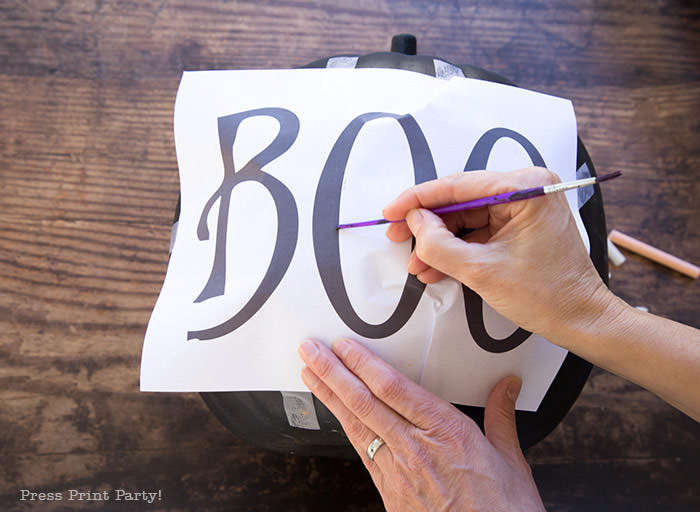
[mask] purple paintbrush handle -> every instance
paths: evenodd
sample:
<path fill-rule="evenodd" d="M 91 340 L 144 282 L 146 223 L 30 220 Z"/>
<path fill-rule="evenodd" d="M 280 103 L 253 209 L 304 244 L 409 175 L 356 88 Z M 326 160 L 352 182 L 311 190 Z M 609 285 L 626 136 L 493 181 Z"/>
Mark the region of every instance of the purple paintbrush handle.
<path fill-rule="evenodd" d="M 442 214 L 471 209 L 475 209 L 488 206 L 512 202 L 531 198 L 541 196 L 545 194 L 543 186 L 533 188 L 503 193 L 470 201 L 441 207 L 429 210 L 436 214 Z M 403 222 L 405 219 L 394 220 L 379 219 L 338 225 L 339 229 L 357 227 Z"/>
<path fill-rule="evenodd" d="M 621 175 L 622 171 L 616 171 L 602 176 L 587 178 L 565 183 L 560 183 L 503 193 L 487 197 L 452 205 L 443 206 L 435 209 L 431 209 L 432 213 L 442 214 L 471 209 L 474 209 L 518 201 L 553 193 L 565 191 L 592 185 L 615 178 Z M 403 222 L 404 219 L 390 221 L 385 219 L 379 219 L 368 221 L 337 225 L 338 229 L 353 227 L 367 226 L 390 223 Z"/>
<path fill-rule="evenodd" d="M 493 205 L 507 203 L 544 195 L 544 186 L 533 187 L 533 188 L 498 194 L 491 196 L 474 200 L 442 207 L 431 209 L 432 213 L 442 214 L 471 209 L 475 209 Z"/>

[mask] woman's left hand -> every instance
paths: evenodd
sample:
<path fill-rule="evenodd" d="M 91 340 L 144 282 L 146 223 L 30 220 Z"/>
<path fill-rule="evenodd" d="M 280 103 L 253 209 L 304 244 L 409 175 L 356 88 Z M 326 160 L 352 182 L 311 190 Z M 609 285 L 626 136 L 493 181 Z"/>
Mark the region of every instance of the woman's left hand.
<path fill-rule="evenodd" d="M 340 421 L 346 434 L 363 461 L 380 493 L 387 511 L 487 510 L 491 511 L 536 510 L 541 512 L 544 508 L 529 467 L 520 449 L 516 430 L 514 410 L 522 381 L 517 377 L 506 377 L 491 391 L 485 411 L 485 437 L 474 422 L 450 404 L 428 392 L 374 355 L 363 345 L 353 340 L 339 339 L 333 343 L 332 350 L 319 341 L 307 341 L 300 346 L 299 353 L 307 366 L 302 369 L 302 378 L 308 387 Z M 368 457 L 367 448 L 377 436 L 386 443 L 377 450 L 373 460 Z"/>

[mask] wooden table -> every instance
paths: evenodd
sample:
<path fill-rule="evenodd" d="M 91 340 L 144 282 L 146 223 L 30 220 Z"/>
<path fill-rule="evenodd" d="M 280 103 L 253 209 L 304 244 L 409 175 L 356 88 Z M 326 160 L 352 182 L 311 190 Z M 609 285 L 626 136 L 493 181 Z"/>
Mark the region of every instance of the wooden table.
<path fill-rule="evenodd" d="M 556 2 L 490 1 L 419 2 L 392 0 L 340 1 L 141 1 L 2 1 L 0 13 L 0 510 L 24 510 L 28 503 L 19 501 L 21 489 L 63 493 L 64 501 L 33 502 L 38 509 L 97 508 L 124 510 L 123 502 L 67 501 L 68 491 L 162 491 L 155 504 L 131 503 L 129 510 L 232 510 L 239 511 L 382 510 L 381 502 L 360 462 L 281 455 L 238 442 L 208 411 L 197 394 L 141 394 L 137 385 L 143 335 L 166 269 L 171 220 L 179 189 L 172 129 L 173 105 L 181 71 L 194 69 L 291 68 L 331 54 L 386 51 L 393 33 L 416 33 L 420 52 L 497 71 L 528 88 L 573 99 L 580 133 L 600 173 L 622 168 L 626 176 L 604 187 L 608 225 L 695 262 L 700 254 L 700 136 L 700 5 L 689 2 L 560 1 Z M 573 410 L 551 435 L 526 453 L 549 510 L 699 510 L 700 445 L 698 424 L 635 385 L 596 368 Z M 696 282 L 628 253 L 628 262 L 612 271 L 611 288 L 631 304 L 697 327 L 700 292 Z"/>

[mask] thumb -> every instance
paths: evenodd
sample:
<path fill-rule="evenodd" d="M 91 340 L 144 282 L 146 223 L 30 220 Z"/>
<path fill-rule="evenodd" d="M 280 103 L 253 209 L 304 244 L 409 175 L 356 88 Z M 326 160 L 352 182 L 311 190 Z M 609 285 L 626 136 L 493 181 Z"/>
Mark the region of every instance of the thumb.
<path fill-rule="evenodd" d="M 416 239 L 415 252 L 419 259 L 431 267 L 464 282 L 466 270 L 465 263 L 474 260 L 480 244 L 470 244 L 454 236 L 439 216 L 426 209 L 413 209 L 406 214 L 406 223 Z"/>
<path fill-rule="evenodd" d="M 516 460 L 523 458 L 518 439 L 515 418 L 515 403 L 522 387 L 522 380 L 514 375 L 503 379 L 492 390 L 488 398 L 484 416 L 484 428 L 486 436 L 493 446 L 504 454 Z"/>

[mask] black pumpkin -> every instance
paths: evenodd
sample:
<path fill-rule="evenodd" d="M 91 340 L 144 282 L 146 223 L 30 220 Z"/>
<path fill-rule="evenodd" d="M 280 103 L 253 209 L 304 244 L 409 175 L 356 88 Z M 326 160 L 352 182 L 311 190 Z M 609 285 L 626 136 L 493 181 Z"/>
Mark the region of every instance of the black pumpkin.
<path fill-rule="evenodd" d="M 275 451 L 303 455 L 317 455 L 356 458 L 357 454 L 349 443 L 338 421 L 322 403 L 311 397 L 318 421 L 319 430 L 309 430 L 291 426 L 285 408 L 286 399 L 281 391 L 207 392 L 200 394 L 208 407 L 231 432 L 247 442 Z M 471 65 L 456 65 L 439 58 L 416 54 L 416 37 L 403 33 L 393 37 L 390 52 L 382 52 L 365 55 L 339 55 L 318 60 L 301 67 L 310 68 L 342 67 L 403 69 L 443 78 L 461 76 L 511 85 L 516 84 L 497 74 Z M 550 388 L 536 412 L 516 411 L 516 417 L 522 449 L 532 446 L 551 432 L 563 418 L 575 401 L 584 385 L 591 370 L 591 364 L 570 353 L 566 357 Z M 590 240 L 591 258 L 600 275 L 607 284 L 608 278 L 606 228 L 601 193 L 596 185 L 595 192 L 579 210 Z M 577 152 L 577 169 L 586 164 L 591 175 L 596 176 L 594 167 L 583 144 L 579 138 Z M 483 430 L 483 407 L 455 406 L 473 419 Z"/>

